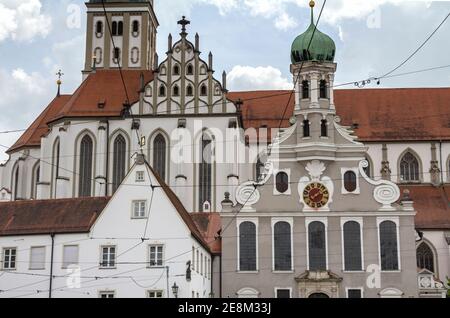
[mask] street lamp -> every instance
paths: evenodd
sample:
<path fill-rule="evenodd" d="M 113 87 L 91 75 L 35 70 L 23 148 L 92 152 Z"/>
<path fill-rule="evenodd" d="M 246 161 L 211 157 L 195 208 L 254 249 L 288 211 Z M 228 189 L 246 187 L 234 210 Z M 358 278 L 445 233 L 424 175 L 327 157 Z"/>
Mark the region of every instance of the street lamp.
<path fill-rule="evenodd" d="M 175 298 L 178 298 L 179 286 L 177 286 L 176 281 L 172 287 L 172 291 Z"/>

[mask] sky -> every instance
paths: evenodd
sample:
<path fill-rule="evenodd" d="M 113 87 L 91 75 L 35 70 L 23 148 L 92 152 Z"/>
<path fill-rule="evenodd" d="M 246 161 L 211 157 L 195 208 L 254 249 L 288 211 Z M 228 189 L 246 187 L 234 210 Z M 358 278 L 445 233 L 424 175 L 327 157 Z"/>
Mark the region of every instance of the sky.
<path fill-rule="evenodd" d="M 228 74 L 228 87 L 232 90 L 292 89 L 293 81 L 290 72 L 290 48 L 294 38 L 305 31 L 310 22 L 309 0 L 154 0 L 154 6 L 159 22 L 157 49 L 161 62 L 167 49 L 167 36 L 171 32 L 177 40 L 180 29 L 176 22 L 184 15 L 191 21 L 188 31 L 191 40 L 199 32 L 202 50 L 205 60 L 210 50 L 214 55 L 214 63 L 217 77 L 224 69 Z M 80 84 L 85 52 L 86 9 L 83 0 L 0 0 L 0 131 L 26 129 L 56 95 L 56 73 L 60 68 L 64 74 L 62 92 L 70 95 Z M 356 81 L 383 75 L 401 63 L 428 37 L 450 11 L 450 1 L 372 0 L 328 0 L 318 27 L 333 38 L 337 45 L 336 61 L 338 65 L 336 84 Z M 398 74 L 446 65 L 450 65 L 450 18 L 422 50 L 409 62 L 394 74 Z M 382 81 L 380 86 L 373 83 L 365 87 L 436 87 L 450 86 L 450 68 L 390 78 Z M 0 134 L 0 163 L 8 158 L 2 146 L 10 146 L 20 137 L 21 133 Z M 324 0 L 316 2 L 316 18 Z M 351 84 L 344 88 L 356 88 Z"/>

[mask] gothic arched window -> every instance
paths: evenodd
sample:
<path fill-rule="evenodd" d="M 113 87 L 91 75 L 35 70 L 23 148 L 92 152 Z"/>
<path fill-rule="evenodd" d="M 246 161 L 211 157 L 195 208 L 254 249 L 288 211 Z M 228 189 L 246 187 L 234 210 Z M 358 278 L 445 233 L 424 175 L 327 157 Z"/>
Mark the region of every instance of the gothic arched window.
<path fill-rule="evenodd" d="M 397 228 L 397 225 L 391 221 L 385 221 L 380 224 L 380 250 L 381 266 L 381 270 L 386 271 L 394 271 L 399 269 L 398 254 Z"/>
<path fill-rule="evenodd" d="M 90 197 L 92 194 L 93 167 L 93 140 L 89 135 L 85 135 L 82 139 L 80 144 L 79 171 L 79 197 Z"/>
<path fill-rule="evenodd" d="M 357 190 L 357 176 L 355 172 L 353 171 L 347 171 L 344 175 L 344 187 L 347 192 L 351 193 Z"/>
<path fill-rule="evenodd" d="M 309 250 L 309 270 L 314 271 L 323 271 L 327 270 L 326 257 L 326 240 L 325 225 L 321 222 L 316 221 L 309 224 L 308 230 Z"/>
<path fill-rule="evenodd" d="M 308 120 L 304 120 L 303 123 L 303 137 L 306 138 L 310 137 L 310 121 Z"/>
<path fill-rule="evenodd" d="M 193 87 L 190 85 L 187 86 L 187 91 L 186 95 L 189 96 L 193 96 Z"/>
<path fill-rule="evenodd" d="M 419 161 L 411 152 L 407 152 L 402 158 L 400 162 L 400 173 L 401 181 L 404 182 L 416 182 L 420 181 L 420 168 Z"/>
<path fill-rule="evenodd" d="M 328 124 L 327 120 L 322 120 L 321 123 L 321 137 L 328 137 Z"/>
<path fill-rule="evenodd" d="M 153 167 L 155 170 L 164 181 L 166 178 L 167 146 L 166 140 L 162 134 L 158 134 L 155 138 L 153 144 Z"/>
<path fill-rule="evenodd" d="M 257 271 L 257 261 L 256 230 L 256 225 L 251 222 L 242 222 L 239 227 L 239 271 Z"/>
<path fill-rule="evenodd" d="M 199 166 L 199 206 L 200 212 L 203 212 L 205 204 L 206 203 L 212 204 L 212 188 L 211 190 L 212 182 L 212 166 L 213 154 L 212 139 L 208 135 L 204 133 L 201 140 L 201 163 Z"/>
<path fill-rule="evenodd" d="M 177 65 L 175 65 L 173 69 L 173 74 L 175 75 L 179 75 L 180 73 L 180 67 Z"/>
<path fill-rule="evenodd" d="M 362 257 L 361 232 L 361 228 L 359 223 L 354 221 L 350 221 L 345 223 L 343 228 L 344 234 L 344 245 L 345 271 L 362 271 Z"/>
<path fill-rule="evenodd" d="M 305 79 L 302 83 L 302 99 L 309 99 L 310 97 L 309 82 L 306 80 Z"/>
<path fill-rule="evenodd" d="M 194 71 L 192 70 L 194 69 L 192 64 L 189 64 L 187 67 L 187 75 L 193 75 Z"/>
<path fill-rule="evenodd" d="M 113 193 L 117 190 L 120 185 L 125 177 L 126 169 L 126 140 L 122 135 L 118 135 L 114 141 L 113 154 L 114 154 L 113 159 Z"/>
<path fill-rule="evenodd" d="M 276 176 L 276 188 L 279 193 L 285 193 L 288 191 L 289 187 L 289 177 L 287 173 L 283 172 L 279 172 Z"/>
<path fill-rule="evenodd" d="M 321 80 L 320 83 L 320 98 L 324 99 L 328 98 L 327 83 L 325 80 Z"/>
<path fill-rule="evenodd" d="M 32 198 L 36 199 L 37 197 L 37 191 L 38 185 L 40 181 L 40 163 L 38 162 L 35 166 L 33 172 L 33 181 L 31 194 Z"/>
<path fill-rule="evenodd" d="M 180 95 L 180 91 L 178 86 L 176 84 L 173 89 L 173 96 L 177 97 L 178 96 Z"/>
<path fill-rule="evenodd" d="M 274 271 L 288 271 L 292 270 L 292 258 L 291 225 L 287 222 L 277 222 L 274 227 Z"/>
<path fill-rule="evenodd" d="M 161 97 L 165 97 L 166 95 L 166 90 L 164 85 L 161 85 L 159 89 L 159 96 Z"/>
<path fill-rule="evenodd" d="M 434 254 L 432 250 L 428 244 L 424 242 L 422 242 L 418 247 L 416 252 L 417 254 L 417 267 L 420 269 L 426 269 L 433 273 L 435 272 L 434 259 Z"/>
<path fill-rule="evenodd" d="M 205 84 L 202 84 L 200 91 L 200 95 L 203 96 L 207 96 L 207 88 Z"/>

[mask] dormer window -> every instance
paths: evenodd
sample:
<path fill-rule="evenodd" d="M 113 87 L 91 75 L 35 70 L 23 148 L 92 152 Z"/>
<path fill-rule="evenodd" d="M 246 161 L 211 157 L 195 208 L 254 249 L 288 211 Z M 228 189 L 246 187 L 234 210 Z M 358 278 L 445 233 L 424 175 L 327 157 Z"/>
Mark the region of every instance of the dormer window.
<path fill-rule="evenodd" d="M 320 98 L 322 99 L 326 99 L 328 98 L 328 94 L 327 83 L 325 80 L 321 80 L 320 83 Z"/>
<path fill-rule="evenodd" d="M 302 99 L 308 99 L 310 98 L 309 91 L 309 82 L 306 80 L 305 79 L 302 83 Z"/>

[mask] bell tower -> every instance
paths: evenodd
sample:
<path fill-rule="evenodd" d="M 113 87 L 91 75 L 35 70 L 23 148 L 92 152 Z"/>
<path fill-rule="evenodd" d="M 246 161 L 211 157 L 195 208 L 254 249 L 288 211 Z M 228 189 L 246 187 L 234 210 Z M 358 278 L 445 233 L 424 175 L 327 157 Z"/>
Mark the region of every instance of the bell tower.
<path fill-rule="evenodd" d="M 299 130 L 298 135 L 298 143 L 334 144 L 333 124 L 336 116 L 333 89 L 335 73 L 337 69 L 337 65 L 334 61 L 336 49 L 334 41 L 327 35 L 318 30 L 314 22 L 314 11 L 315 1 L 310 1 L 311 13 L 311 21 L 310 25 L 306 31 L 295 39 L 292 45 L 291 54 L 291 69 L 296 85 L 296 92 L 295 115 Z"/>
<path fill-rule="evenodd" d="M 142 0 L 91 0 L 86 3 L 87 9 L 87 24 L 85 65 L 83 73 L 83 78 L 97 69 L 117 69 L 120 65 L 123 69 L 150 70 L 153 66 L 156 53 L 156 40 L 157 28 L 159 24 L 153 9 L 153 0 L 146 1 Z"/>

